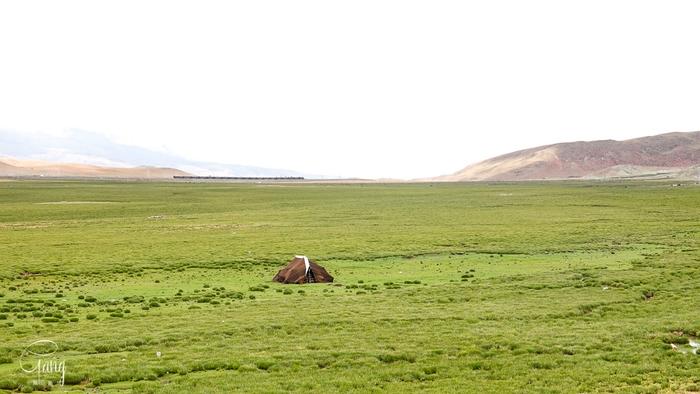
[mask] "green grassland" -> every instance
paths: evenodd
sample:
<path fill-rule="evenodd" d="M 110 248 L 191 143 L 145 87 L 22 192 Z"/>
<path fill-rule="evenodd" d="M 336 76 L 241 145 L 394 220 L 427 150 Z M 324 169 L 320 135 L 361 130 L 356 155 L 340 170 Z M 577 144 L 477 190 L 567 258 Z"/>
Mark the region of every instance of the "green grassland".
<path fill-rule="evenodd" d="M 0 181 L 0 390 L 29 392 L 33 390 L 162 393 L 267 392 L 634 392 L 700 392 L 700 357 L 689 353 L 688 340 L 700 336 L 700 189 L 696 184 L 676 188 L 665 182 L 613 183 L 430 184 L 354 185 L 29 181 Z M 56 342 L 66 366 L 65 387 L 51 386 L 58 374 L 47 374 L 41 379 L 20 370 L 19 358 L 27 345 L 44 338 Z M 273 276 L 294 254 L 307 254 L 337 278 L 334 284 L 284 285 L 271 282 Z"/>

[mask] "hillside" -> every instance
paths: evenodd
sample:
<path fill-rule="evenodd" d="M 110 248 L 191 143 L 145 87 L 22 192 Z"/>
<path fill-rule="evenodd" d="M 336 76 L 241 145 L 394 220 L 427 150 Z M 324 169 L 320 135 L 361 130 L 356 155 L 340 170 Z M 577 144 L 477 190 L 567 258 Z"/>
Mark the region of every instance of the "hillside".
<path fill-rule="evenodd" d="M 70 163 L 64 163 L 35 160 L 22 160 L 5 157 L 0 157 L 0 176 L 32 176 L 55 177 L 94 177 L 117 178 L 142 178 L 146 179 L 167 178 L 171 178 L 175 175 L 190 175 L 187 173 L 177 169 L 170 168 L 139 166 L 141 167 L 110 167 L 84 164 Z"/>
<path fill-rule="evenodd" d="M 697 179 L 700 174 L 700 131 L 687 133 L 671 133 L 622 141 L 609 140 L 562 143 L 538 147 L 514 152 L 486 160 L 469 166 L 453 174 L 431 179 L 441 181 L 514 181 L 519 180 L 627 178 L 658 178 Z"/>

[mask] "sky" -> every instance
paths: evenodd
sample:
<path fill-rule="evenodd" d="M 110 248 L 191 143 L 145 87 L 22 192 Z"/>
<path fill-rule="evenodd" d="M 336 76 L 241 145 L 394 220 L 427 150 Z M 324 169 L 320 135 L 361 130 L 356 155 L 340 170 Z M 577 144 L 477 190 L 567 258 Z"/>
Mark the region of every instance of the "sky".
<path fill-rule="evenodd" d="M 556 142 L 604 139 L 625 139 L 668 132 L 700 130 L 700 56 L 697 25 L 700 1 L 500 1 L 386 1 L 380 0 L 322 1 L 194 1 L 46 1 L 8 0 L 0 3 L 0 128 L 30 133 L 82 129 L 106 135 L 114 141 L 170 152 L 192 159 L 287 169 L 330 176 L 409 179 L 452 173 L 470 164 L 502 153 Z"/>

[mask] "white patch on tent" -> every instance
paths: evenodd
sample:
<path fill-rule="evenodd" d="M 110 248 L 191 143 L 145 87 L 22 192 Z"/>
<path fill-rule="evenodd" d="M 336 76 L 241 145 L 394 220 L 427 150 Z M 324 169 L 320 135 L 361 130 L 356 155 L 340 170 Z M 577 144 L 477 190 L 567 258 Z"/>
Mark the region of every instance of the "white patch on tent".
<path fill-rule="evenodd" d="M 304 259 L 305 267 L 305 275 L 307 275 L 310 268 L 310 264 L 308 259 L 307 256 L 301 255 L 303 256 L 298 255 L 294 257 L 297 258 L 302 258 Z"/>

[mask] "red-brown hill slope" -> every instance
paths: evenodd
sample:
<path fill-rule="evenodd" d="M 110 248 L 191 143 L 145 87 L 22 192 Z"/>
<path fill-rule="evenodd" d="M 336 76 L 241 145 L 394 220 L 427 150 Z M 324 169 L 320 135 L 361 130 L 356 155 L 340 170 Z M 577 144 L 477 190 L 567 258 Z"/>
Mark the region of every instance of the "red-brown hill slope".
<path fill-rule="evenodd" d="M 622 141 L 608 140 L 585 142 L 575 142 L 555 144 L 513 152 L 471 165 L 451 175 L 443 176 L 433 179 L 442 181 L 521 180 L 622 177 L 658 176 L 660 174 L 685 174 L 695 178 L 700 165 L 700 131 L 686 133 L 671 133 Z"/>

